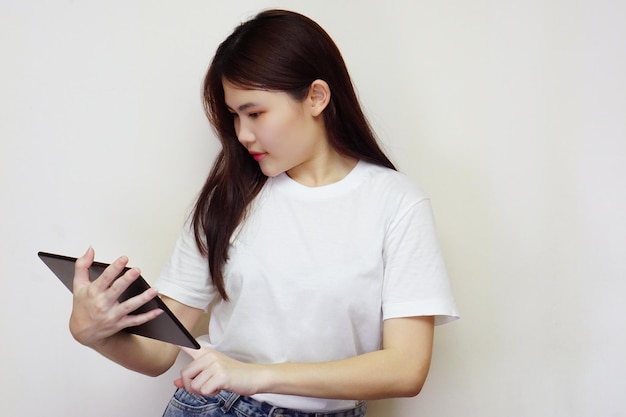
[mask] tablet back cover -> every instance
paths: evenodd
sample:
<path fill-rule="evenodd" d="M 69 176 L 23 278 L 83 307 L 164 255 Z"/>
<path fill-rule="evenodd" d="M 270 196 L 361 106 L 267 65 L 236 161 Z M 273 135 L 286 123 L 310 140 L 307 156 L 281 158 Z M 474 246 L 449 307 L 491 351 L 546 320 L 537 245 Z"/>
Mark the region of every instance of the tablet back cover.
<path fill-rule="evenodd" d="M 138 326 L 128 327 L 124 331 L 186 347 L 199 348 L 199 344 L 158 296 L 129 314 L 139 314 L 157 308 L 164 310 L 163 314 L 148 322 Z M 52 271 L 67 288 L 72 292 L 75 263 L 76 258 L 39 251 L 38 256 Z M 149 289 L 149 284 L 140 276 L 119 297 L 120 303 Z M 95 280 L 109 265 L 101 262 L 93 262 L 89 270 L 91 282 Z M 123 275 L 129 268 L 125 268 L 119 276 Z"/>

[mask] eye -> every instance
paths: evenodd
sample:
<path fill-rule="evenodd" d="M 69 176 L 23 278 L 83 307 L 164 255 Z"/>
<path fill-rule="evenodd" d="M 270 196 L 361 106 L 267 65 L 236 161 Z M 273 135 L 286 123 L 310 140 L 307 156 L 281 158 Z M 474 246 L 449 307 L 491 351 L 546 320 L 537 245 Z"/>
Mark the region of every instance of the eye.
<path fill-rule="evenodd" d="M 248 116 L 249 117 L 253 119 L 257 119 L 261 114 L 261 112 L 252 112 L 254 113 L 249 113 Z"/>

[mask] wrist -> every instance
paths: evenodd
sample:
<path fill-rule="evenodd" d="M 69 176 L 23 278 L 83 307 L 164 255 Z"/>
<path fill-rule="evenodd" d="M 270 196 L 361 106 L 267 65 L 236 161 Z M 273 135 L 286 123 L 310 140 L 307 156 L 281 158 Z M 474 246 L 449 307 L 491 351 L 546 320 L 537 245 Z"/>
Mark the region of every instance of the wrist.
<path fill-rule="evenodd" d="M 252 394 L 270 393 L 274 393 L 275 384 L 277 369 L 277 365 L 267 364 L 253 364 L 254 370 L 254 375 L 253 381 Z"/>

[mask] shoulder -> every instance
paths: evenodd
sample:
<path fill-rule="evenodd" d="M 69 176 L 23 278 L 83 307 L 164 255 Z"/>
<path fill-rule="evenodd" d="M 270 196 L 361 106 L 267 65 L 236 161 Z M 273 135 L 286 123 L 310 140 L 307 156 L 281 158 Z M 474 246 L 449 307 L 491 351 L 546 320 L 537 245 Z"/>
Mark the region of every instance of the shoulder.
<path fill-rule="evenodd" d="M 414 204 L 429 199 L 423 188 L 407 175 L 401 172 L 385 167 L 362 161 L 359 164 L 359 168 L 363 169 L 365 178 L 364 185 L 373 193 L 380 198 L 390 199 L 394 201 L 400 200 L 406 204 Z"/>

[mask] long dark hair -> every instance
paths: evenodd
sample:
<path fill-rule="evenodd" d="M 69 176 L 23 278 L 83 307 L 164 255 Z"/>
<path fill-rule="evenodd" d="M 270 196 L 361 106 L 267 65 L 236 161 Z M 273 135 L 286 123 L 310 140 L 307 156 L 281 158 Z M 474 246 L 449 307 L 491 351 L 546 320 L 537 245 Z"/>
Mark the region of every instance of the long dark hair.
<path fill-rule="evenodd" d="M 218 48 L 205 77 L 203 95 L 205 112 L 222 144 L 222 148 L 195 205 L 192 222 L 196 241 L 201 252 L 208 258 L 209 270 L 213 283 L 222 297 L 228 301 L 223 273 L 232 234 L 245 217 L 247 207 L 262 188 L 266 180 L 258 165 L 239 142 L 235 132 L 233 118 L 224 101 L 223 79 L 243 88 L 285 92 L 298 101 L 305 98 L 313 81 L 320 79 L 328 83 L 331 93 L 330 102 L 323 112 L 324 124 L 330 145 L 342 155 L 395 169 L 394 165 L 381 150 L 360 106 L 344 61 L 335 43 L 319 25 L 305 16 L 285 10 L 267 10 L 237 27 L 233 32 Z"/>

